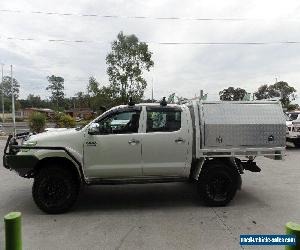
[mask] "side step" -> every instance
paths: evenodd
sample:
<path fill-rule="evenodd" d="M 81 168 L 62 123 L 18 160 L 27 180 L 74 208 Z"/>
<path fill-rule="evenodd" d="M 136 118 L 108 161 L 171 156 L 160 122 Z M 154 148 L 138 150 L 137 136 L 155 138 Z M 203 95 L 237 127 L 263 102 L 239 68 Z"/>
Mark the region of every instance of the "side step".
<path fill-rule="evenodd" d="M 157 183 L 176 182 L 187 182 L 188 178 L 173 176 L 165 177 L 153 176 L 151 177 L 144 177 L 124 178 L 107 179 L 101 178 L 88 178 L 86 181 L 88 185 L 111 185 L 130 184 L 138 184 Z"/>

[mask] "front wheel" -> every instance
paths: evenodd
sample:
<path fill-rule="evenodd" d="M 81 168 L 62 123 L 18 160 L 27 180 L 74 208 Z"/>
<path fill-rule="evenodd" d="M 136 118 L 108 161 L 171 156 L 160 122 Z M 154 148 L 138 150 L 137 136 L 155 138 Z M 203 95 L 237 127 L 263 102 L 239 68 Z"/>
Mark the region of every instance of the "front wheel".
<path fill-rule="evenodd" d="M 213 161 L 205 167 L 202 171 L 199 177 L 198 184 L 198 191 L 201 198 L 207 205 L 212 206 L 224 206 L 228 204 L 232 200 L 235 195 L 237 190 L 239 187 L 240 179 L 240 175 L 237 170 L 232 167 L 230 167 L 223 163 L 218 161 Z"/>
<path fill-rule="evenodd" d="M 75 176 L 69 170 L 62 167 L 54 166 L 46 166 L 39 171 L 35 177 L 32 190 L 33 198 L 37 206 L 43 211 L 50 214 L 56 214 L 65 212 L 69 210 L 74 204 L 76 202 L 79 190 L 79 183 Z"/>

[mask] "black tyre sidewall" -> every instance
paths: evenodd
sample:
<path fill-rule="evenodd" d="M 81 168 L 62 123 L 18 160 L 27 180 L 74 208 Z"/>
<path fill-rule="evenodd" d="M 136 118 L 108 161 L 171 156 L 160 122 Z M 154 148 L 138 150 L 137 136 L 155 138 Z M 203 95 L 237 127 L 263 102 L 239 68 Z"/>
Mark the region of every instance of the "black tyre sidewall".
<path fill-rule="evenodd" d="M 78 181 L 72 173 L 71 171 L 62 167 L 54 166 L 46 166 L 39 171 L 35 177 L 32 190 L 33 198 L 37 206 L 43 211 L 50 214 L 56 214 L 63 213 L 69 210 L 74 204 L 76 202 L 79 190 L 79 185 Z M 49 206 L 46 201 L 42 194 L 43 192 L 43 186 L 46 181 L 50 179 L 50 178 L 58 180 L 63 183 L 65 187 L 64 191 L 67 197 L 65 200 L 60 202 L 55 205 Z"/>
<path fill-rule="evenodd" d="M 221 165 L 215 164 L 214 165 L 206 167 L 201 174 L 198 181 L 198 190 L 200 197 L 205 203 L 206 204 L 210 206 L 224 206 L 228 204 L 233 198 L 234 197 L 239 186 L 239 173 L 234 169 L 225 165 Z M 207 185 L 209 185 L 209 182 L 218 175 L 224 175 L 228 178 L 229 178 L 231 183 L 230 183 L 226 197 L 226 199 L 219 201 L 214 200 L 208 195 L 207 190 Z"/>

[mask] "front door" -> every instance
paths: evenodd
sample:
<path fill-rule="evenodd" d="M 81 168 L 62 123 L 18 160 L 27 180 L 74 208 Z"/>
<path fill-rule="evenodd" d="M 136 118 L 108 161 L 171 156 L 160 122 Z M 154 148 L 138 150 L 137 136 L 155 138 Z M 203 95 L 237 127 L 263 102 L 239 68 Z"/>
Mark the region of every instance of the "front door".
<path fill-rule="evenodd" d="M 92 134 L 86 133 L 84 145 L 84 165 L 85 175 L 89 178 L 122 178 L 140 176 L 142 175 L 141 160 L 141 135 L 139 131 L 140 108 L 128 108 L 126 109 L 120 109 L 107 115 L 96 122 L 99 131 Z"/>
<path fill-rule="evenodd" d="M 147 113 L 146 132 L 143 138 L 143 152 L 142 156 L 143 164 L 143 176 L 179 176 L 183 175 L 186 164 L 187 152 L 188 147 L 187 143 L 188 143 L 186 136 L 186 124 L 183 118 L 181 109 L 177 107 L 170 107 L 147 107 Z"/>

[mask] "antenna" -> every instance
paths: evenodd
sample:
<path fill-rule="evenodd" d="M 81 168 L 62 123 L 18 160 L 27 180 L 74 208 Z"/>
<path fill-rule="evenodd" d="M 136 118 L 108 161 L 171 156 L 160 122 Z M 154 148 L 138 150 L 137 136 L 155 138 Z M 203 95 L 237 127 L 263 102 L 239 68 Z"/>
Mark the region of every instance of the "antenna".
<path fill-rule="evenodd" d="M 164 98 L 160 101 L 160 105 L 163 106 L 167 106 L 167 104 L 166 97 L 162 97 Z"/>
<path fill-rule="evenodd" d="M 128 106 L 134 106 L 135 104 L 135 102 L 134 102 L 132 97 L 129 98 Z"/>
<path fill-rule="evenodd" d="M 13 66 L 11 65 L 10 64 L 11 68 L 11 84 L 12 100 L 12 112 L 13 128 L 13 133 L 14 137 L 16 135 L 16 131 L 15 116 L 15 107 L 14 92 L 13 76 Z"/>

